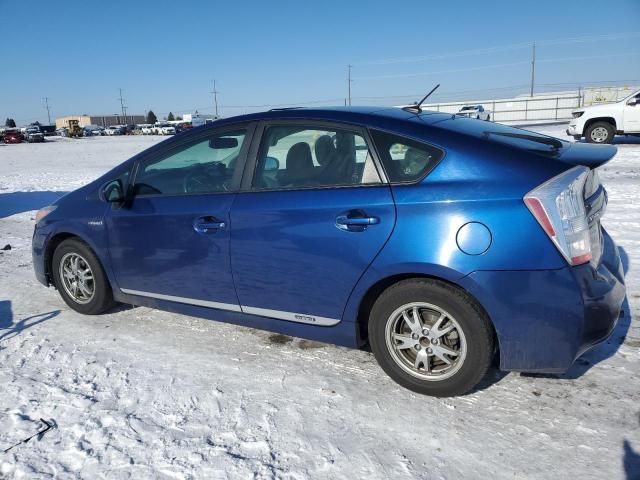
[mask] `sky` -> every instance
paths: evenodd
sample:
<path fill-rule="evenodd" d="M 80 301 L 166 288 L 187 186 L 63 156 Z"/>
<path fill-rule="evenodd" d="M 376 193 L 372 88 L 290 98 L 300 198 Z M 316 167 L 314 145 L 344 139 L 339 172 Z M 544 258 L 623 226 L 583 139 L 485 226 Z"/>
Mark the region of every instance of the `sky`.
<path fill-rule="evenodd" d="M 123 93 L 128 114 L 144 113 L 151 108 L 160 118 L 168 113 L 214 112 L 212 79 L 216 80 L 220 115 L 227 116 L 284 105 L 343 105 L 348 94 L 347 65 L 352 64 L 352 104 L 401 104 L 416 100 L 438 83 L 442 84 L 432 101 L 503 98 L 530 90 L 532 43 L 536 42 L 536 91 L 556 91 L 594 83 L 640 84 L 640 0 L 489 1 L 469 0 L 425 1 L 303 1 L 134 1 L 57 2 L 34 0 L 22 5 L 12 0 L 0 0 L 0 30 L 5 46 L 0 77 L 0 121 L 12 116 L 20 125 L 33 121 L 48 122 L 43 97 L 48 97 L 52 118 L 72 114 L 114 114 L 120 112 L 119 88 Z"/>

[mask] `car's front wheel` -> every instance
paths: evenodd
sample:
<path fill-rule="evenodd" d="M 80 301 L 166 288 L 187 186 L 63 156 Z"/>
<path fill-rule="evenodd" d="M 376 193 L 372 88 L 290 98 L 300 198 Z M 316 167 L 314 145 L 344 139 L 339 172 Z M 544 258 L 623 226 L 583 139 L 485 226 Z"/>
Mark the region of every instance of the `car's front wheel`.
<path fill-rule="evenodd" d="M 586 130 L 585 135 L 587 142 L 592 143 L 605 143 L 609 144 L 613 142 L 613 140 L 615 133 L 615 129 L 613 125 L 607 122 L 596 122 L 588 126 Z"/>
<path fill-rule="evenodd" d="M 67 305 L 77 312 L 92 315 L 102 313 L 115 305 L 110 285 L 103 269 L 98 259 L 92 250 L 80 240 L 74 238 L 65 240 L 56 247 L 52 260 L 52 273 L 55 286 Z"/>
<path fill-rule="evenodd" d="M 382 369 L 397 383 L 415 392 L 439 397 L 461 395 L 475 387 L 484 376 L 491 362 L 494 350 L 493 330 L 486 314 L 467 294 L 451 285 L 433 279 L 408 279 L 395 284 L 382 293 L 372 308 L 369 321 L 369 341 L 374 354 Z"/>

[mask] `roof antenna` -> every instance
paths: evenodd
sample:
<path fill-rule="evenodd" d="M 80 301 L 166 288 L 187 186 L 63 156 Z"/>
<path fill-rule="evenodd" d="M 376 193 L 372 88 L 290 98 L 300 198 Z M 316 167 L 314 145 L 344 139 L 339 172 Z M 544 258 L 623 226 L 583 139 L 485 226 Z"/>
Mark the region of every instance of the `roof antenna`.
<path fill-rule="evenodd" d="M 424 102 L 435 90 L 439 88 L 440 84 L 437 84 L 434 88 L 421 99 L 420 102 L 416 103 L 416 104 L 404 107 L 403 110 L 408 111 L 415 111 L 419 113 L 422 112 L 421 107 L 421 106 Z"/>

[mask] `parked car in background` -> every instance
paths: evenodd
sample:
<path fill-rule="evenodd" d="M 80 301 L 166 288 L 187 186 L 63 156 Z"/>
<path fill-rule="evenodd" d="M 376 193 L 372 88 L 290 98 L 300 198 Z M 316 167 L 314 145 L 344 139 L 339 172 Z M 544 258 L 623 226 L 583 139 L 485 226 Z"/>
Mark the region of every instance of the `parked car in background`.
<path fill-rule="evenodd" d="M 105 130 L 106 135 L 110 136 L 121 135 L 123 134 L 123 130 L 122 126 L 116 125 L 112 125 L 114 126 L 108 126 Z"/>
<path fill-rule="evenodd" d="M 150 124 L 142 124 L 141 126 L 140 124 L 142 134 L 145 135 L 150 135 L 154 134 L 154 125 Z"/>
<path fill-rule="evenodd" d="M 29 143 L 40 143 L 45 141 L 44 135 L 38 127 L 28 127 L 25 132 L 24 139 Z"/>
<path fill-rule="evenodd" d="M 161 135 L 172 135 L 176 133 L 175 127 L 172 125 L 168 123 L 156 123 L 154 130 L 156 134 Z"/>
<path fill-rule="evenodd" d="M 483 120 L 490 121 L 490 110 L 485 109 L 483 105 L 467 105 L 462 107 L 456 115 L 461 116 Z"/>
<path fill-rule="evenodd" d="M 46 136 L 51 136 L 56 134 L 56 129 L 55 125 L 40 125 L 40 129 L 42 133 Z"/>
<path fill-rule="evenodd" d="M 383 370 L 401 385 L 420 393 L 440 396 L 464 394 L 479 383 L 496 354 L 501 370 L 565 372 L 581 354 L 607 338 L 615 327 L 625 295 L 624 273 L 617 246 L 600 224 L 608 198 L 595 170 L 616 155 L 615 147 L 569 143 L 537 133 L 415 108 L 358 107 L 271 111 L 220 120 L 158 144 L 38 212 L 33 239 L 33 263 L 38 281 L 56 287 L 69 307 L 83 314 L 99 314 L 119 302 L 157 308 L 354 347 L 368 343 Z"/>
<path fill-rule="evenodd" d="M 619 102 L 583 107 L 572 111 L 572 118 L 566 131 L 567 135 L 573 136 L 577 141 L 583 137 L 590 143 L 612 143 L 615 135 L 640 135 L 640 91 L 636 91 Z"/>
<path fill-rule="evenodd" d="M 174 124 L 176 134 L 181 133 L 188 130 L 192 128 L 191 124 L 188 122 L 184 122 L 182 123 L 178 123 Z"/>
<path fill-rule="evenodd" d="M 4 142 L 7 144 L 16 144 L 24 142 L 24 135 L 17 129 L 7 129 L 4 133 Z"/>
<path fill-rule="evenodd" d="M 100 136 L 105 135 L 105 131 L 104 127 L 97 125 L 87 125 L 84 129 L 86 137 L 87 136 Z"/>

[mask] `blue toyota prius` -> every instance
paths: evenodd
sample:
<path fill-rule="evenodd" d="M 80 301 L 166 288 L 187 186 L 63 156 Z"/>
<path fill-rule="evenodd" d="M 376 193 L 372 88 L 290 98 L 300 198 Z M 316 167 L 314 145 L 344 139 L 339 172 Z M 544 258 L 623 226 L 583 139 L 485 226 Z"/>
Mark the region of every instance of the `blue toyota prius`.
<path fill-rule="evenodd" d="M 478 120 L 416 108 L 360 108 L 284 109 L 226 119 L 180 134 L 136 155 L 108 173 L 38 212 L 33 240 L 34 264 L 38 281 L 56 288 L 70 308 L 85 314 L 100 314 L 118 302 L 141 305 L 353 347 L 369 344 L 382 369 L 400 385 L 420 393 L 439 396 L 464 394 L 478 384 L 496 355 L 502 370 L 553 372 L 567 371 L 577 357 L 609 336 L 616 324 L 625 294 L 623 270 L 616 245 L 600 224 L 608 199 L 595 169 L 615 156 L 616 147 L 573 144 L 536 133 Z"/>

